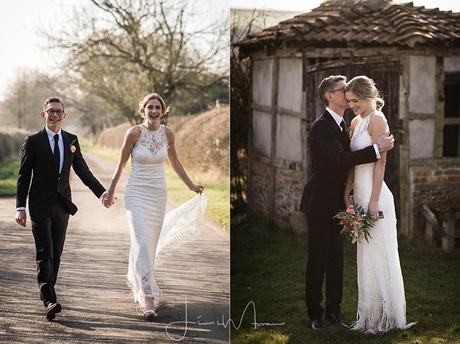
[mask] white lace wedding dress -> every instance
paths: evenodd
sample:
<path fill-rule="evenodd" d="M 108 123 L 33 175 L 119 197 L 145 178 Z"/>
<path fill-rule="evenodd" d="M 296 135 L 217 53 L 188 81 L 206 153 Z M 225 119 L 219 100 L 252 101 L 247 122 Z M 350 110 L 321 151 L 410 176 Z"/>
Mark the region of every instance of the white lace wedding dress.
<path fill-rule="evenodd" d="M 131 158 L 132 166 L 126 187 L 125 196 L 125 201 L 131 237 L 131 243 L 127 279 L 135 300 L 143 310 L 145 306 L 145 298 L 154 298 L 155 310 L 165 298 L 155 279 L 154 267 L 158 264 L 171 248 L 185 239 L 196 235 L 195 221 L 206 210 L 207 202 L 204 194 L 198 195 L 165 215 L 167 196 L 164 169 L 164 162 L 167 157 L 169 147 L 164 125 L 160 126 L 159 130 L 153 131 L 141 125 L 141 134 L 132 151 Z"/>
<path fill-rule="evenodd" d="M 384 214 L 384 218 L 377 221 L 375 226 L 371 228 L 369 242 L 362 240 L 357 244 L 358 297 L 357 321 L 352 325 L 352 329 L 370 333 L 383 333 L 393 329 L 406 329 L 415 323 L 406 324 L 406 306 L 403 279 L 399 260 L 395 209 L 393 196 L 387 185 L 383 182 L 378 204 L 380 209 Z M 354 181 L 353 190 L 355 202 L 367 211 L 372 191 L 374 163 L 361 164 L 354 167 Z M 368 132 L 368 126 L 372 116 L 381 116 L 385 118 L 382 112 L 378 111 L 363 118 L 359 117 L 353 135 L 350 146 L 351 150 L 355 151 L 366 147 L 372 144 L 372 139 Z"/>

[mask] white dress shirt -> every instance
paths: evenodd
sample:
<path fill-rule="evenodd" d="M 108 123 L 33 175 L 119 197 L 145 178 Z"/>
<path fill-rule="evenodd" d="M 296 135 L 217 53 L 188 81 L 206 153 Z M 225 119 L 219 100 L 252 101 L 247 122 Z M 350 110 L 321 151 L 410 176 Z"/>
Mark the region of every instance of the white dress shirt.
<path fill-rule="evenodd" d="M 64 158 L 64 147 L 62 135 L 62 131 L 61 129 L 56 133 L 52 131 L 45 126 L 45 130 L 46 130 L 51 148 L 52 153 L 54 154 L 54 148 L 55 144 L 54 137 L 57 133 L 59 136 L 58 143 L 60 156 L 60 160 L 59 173 L 61 172 L 63 166 Z"/>
<path fill-rule="evenodd" d="M 341 116 L 336 113 L 331 109 L 328 107 L 326 107 L 326 109 L 331 115 L 339 127 L 341 131 L 343 131 L 342 127 L 340 125 L 343 120 L 343 116 Z"/>

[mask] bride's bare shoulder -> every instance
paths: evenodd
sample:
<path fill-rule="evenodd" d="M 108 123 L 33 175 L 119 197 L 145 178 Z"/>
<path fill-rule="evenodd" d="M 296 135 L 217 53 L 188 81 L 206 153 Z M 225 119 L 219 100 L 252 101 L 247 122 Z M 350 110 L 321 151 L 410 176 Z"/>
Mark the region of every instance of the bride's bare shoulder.
<path fill-rule="evenodd" d="M 169 139 L 174 139 L 175 134 L 173 129 L 172 128 L 165 125 L 165 131 L 166 135 L 168 138 Z"/>
<path fill-rule="evenodd" d="M 136 142 L 139 137 L 141 132 L 141 128 L 140 125 L 135 125 L 137 126 L 133 126 L 127 129 L 125 136 L 125 137 L 127 140 Z"/>
<path fill-rule="evenodd" d="M 388 126 L 387 121 L 384 114 L 380 111 L 377 111 L 371 118 L 369 124 L 369 131 L 372 132 L 380 132 L 384 133 L 388 130 Z"/>
<path fill-rule="evenodd" d="M 127 129 L 126 134 L 128 136 L 136 136 L 140 135 L 141 131 L 141 125 L 136 125 Z"/>

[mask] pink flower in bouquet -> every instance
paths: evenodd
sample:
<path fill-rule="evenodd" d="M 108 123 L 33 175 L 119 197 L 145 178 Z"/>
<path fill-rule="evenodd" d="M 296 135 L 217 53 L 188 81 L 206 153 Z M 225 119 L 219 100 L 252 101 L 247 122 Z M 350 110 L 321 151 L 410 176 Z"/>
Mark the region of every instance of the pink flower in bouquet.
<path fill-rule="evenodd" d="M 352 214 L 356 211 L 355 210 L 353 205 L 349 205 L 347 209 L 346 208 L 346 213 L 351 214 Z"/>

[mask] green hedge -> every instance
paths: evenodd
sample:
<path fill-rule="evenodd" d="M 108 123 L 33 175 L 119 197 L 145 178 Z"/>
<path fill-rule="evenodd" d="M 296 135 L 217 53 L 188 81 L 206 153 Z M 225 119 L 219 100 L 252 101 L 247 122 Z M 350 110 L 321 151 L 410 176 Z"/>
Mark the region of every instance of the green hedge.
<path fill-rule="evenodd" d="M 13 157 L 17 157 L 20 151 L 22 145 L 27 134 L 27 131 L 21 129 L 13 128 L 4 128 L 0 130 L 0 162 L 3 162 L 8 159 Z"/>

